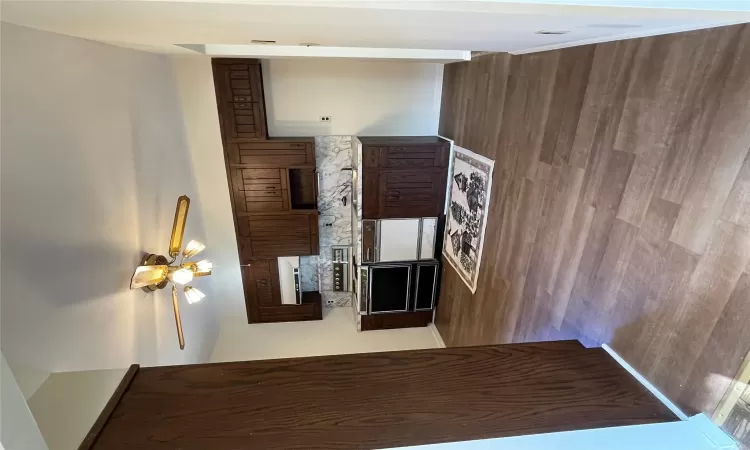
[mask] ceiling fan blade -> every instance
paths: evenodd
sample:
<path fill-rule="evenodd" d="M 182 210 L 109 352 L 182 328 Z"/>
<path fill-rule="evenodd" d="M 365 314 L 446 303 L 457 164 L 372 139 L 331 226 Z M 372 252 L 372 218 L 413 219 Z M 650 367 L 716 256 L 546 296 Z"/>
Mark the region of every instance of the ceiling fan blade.
<path fill-rule="evenodd" d="M 184 340 L 183 332 L 179 307 L 177 289 L 174 284 L 172 287 L 172 296 L 173 306 L 175 318 L 178 337 L 180 348 L 182 351 L 185 347 Z"/>
<path fill-rule="evenodd" d="M 169 248 L 169 255 L 174 258 L 179 254 L 182 248 L 183 236 L 185 228 L 187 215 L 189 209 L 190 199 L 184 195 L 178 198 L 170 241 Z"/>
<path fill-rule="evenodd" d="M 149 266 L 138 266 L 135 271 L 131 280 L 130 289 L 134 289 L 141 288 L 162 282 L 166 279 L 168 272 L 168 265 L 151 265 Z"/>

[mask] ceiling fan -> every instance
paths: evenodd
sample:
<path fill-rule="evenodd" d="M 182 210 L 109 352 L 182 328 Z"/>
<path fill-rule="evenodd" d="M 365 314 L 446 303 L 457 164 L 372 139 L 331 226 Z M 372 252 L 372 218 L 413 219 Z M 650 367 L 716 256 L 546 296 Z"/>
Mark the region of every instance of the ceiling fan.
<path fill-rule="evenodd" d="M 193 304 L 203 299 L 205 295 L 197 289 L 187 284 L 197 277 L 210 275 L 214 264 L 209 260 L 189 261 L 195 256 L 205 249 L 205 245 L 193 239 L 182 249 L 183 238 L 190 201 L 188 197 L 184 195 L 178 198 L 168 252 L 169 259 L 163 255 L 153 254 L 148 254 L 144 256 L 140 264 L 135 270 L 131 280 L 130 289 L 140 288 L 147 292 L 165 288 L 171 281 L 172 285 L 172 300 L 180 349 L 184 349 L 184 338 L 179 307 L 177 285 L 184 286 L 183 290 L 188 304 Z M 179 257 L 179 262 L 175 264 Z"/>

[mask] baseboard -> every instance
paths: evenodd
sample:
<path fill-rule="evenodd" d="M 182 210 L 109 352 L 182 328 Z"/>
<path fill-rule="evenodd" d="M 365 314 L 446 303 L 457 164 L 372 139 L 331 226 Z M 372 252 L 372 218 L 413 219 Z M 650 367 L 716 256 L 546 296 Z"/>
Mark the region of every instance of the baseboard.
<path fill-rule="evenodd" d="M 429 323 L 428 327 L 432 333 L 435 340 L 439 348 L 446 348 L 446 345 L 441 336 L 434 323 Z"/>
<path fill-rule="evenodd" d="M 609 346 L 606 344 L 602 344 L 602 348 L 607 352 L 626 370 L 638 381 L 657 398 L 681 420 L 688 420 L 688 416 L 644 377 L 638 372 Z"/>

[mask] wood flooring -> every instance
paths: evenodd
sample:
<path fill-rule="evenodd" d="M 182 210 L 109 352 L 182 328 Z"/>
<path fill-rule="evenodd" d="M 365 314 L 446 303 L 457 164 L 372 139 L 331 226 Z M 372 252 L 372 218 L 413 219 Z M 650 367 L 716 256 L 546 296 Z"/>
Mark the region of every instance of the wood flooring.
<path fill-rule="evenodd" d="M 270 449 L 327 450 L 376 449 L 560 431 L 674 421 L 676 417 L 601 349 L 587 349 L 575 341 L 426 350 L 165 367 L 141 368 L 92 447 L 98 450 L 165 449 L 199 450 L 212 449 Z"/>
<path fill-rule="evenodd" d="M 665 394 L 689 412 L 712 413 L 750 346 L 750 33 L 750 24 L 622 41 L 523 55 L 493 54 L 445 66 L 439 134 L 455 140 L 455 144 L 496 160 L 482 263 L 474 296 L 449 265 L 445 266 L 436 324 L 447 346 L 455 346 L 577 338 L 588 345 L 609 344 Z"/>

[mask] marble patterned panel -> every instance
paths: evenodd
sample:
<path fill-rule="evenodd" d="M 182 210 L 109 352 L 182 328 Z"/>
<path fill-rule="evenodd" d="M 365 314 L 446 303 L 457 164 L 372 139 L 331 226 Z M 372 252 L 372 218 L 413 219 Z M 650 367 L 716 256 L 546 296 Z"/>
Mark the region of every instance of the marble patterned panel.
<path fill-rule="evenodd" d="M 303 292 L 314 292 L 319 291 L 318 276 L 318 258 L 317 254 L 312 256 L 304 256 L 300 257 L 300 284 Z"/>
<path fill-rule="evenodd" d="M 345 292 L 323 291 L 321 294 L 324 307 L 346 307 L 351 305 L 352 301 L 352 292 Z"/>
<path fill-rule="evenodd" d="M 317 136 L 315 140 L 316 154 L 316 164 L 319 175 L 318 198 L 319 222 L 319 252 L 318 260 L 321 294 L 325 297 L 328 293 L 338 295 L 334 306 L 348 306 L 351 302 L 351 295 L 347 293 L 333 293 L 332 270 L 332 247 L 341 245 L 352 246 L 351 191 L 352 175 L 350 170 L 344 170 L 352 167 L 351 162 L 351 136 Z"/>

